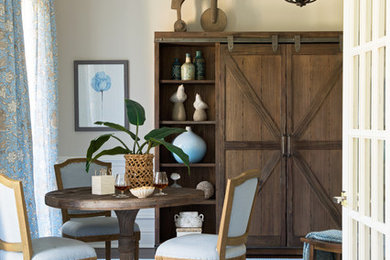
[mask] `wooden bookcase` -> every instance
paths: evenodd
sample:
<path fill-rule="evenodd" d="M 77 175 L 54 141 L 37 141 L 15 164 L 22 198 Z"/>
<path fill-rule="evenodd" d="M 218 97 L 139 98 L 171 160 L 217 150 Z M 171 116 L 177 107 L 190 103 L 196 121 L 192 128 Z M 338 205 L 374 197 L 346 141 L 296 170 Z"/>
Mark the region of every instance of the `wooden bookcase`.
<path fill-rule="evenodd" d="M 216 187 L 216 151 L 215 147 L 216 133 L 216 95 L 215 66 L 216 58 L 215 43 L 183 43 L 173 42 L 171 43 L 156 43 L 155 50 L 155 76 L 155 127 L 179 127 L 184 128 L 189 125 L 195 133 L 204 139 L 207 145 L 207 151 L 205 156 L 200 163 L 190 164 L 191 171 L 189 175 L 186 167 L 182 164 L 177 163 L 170 152 L 165 149 L 159 149 L 156 151 L 155 170 L 166 171 L 169 177 L 171 173 L 176 172 L 182 176 L 179 182 L 180 186 L 195 188 L 198 183 L 202 181 L 209 181 Z M 176 236 L 176 230 L 174 222 L 174 215 L 182 211 L 197 211 L 205 216 L 205 220 L 203 224 L 203 232 L 208 233 L 216 233 L 216 195 L 198 205 L 185 206 L 181 207 L 162 208 L 156 210 L 156 245 L 172 237 Z M 206 80 L 193 80 L 187 81 L 171 79 L 171 69 L 174 58 L 179 58 L 180 62 L 184 63 L 186 53 L 190 53 L 192 60 L 197 50 L 201 51 L 206 63 Z M 186 121 L 172 121 L 172 115 L 173 103 L 169 100 L 171 96 L 182 83 L 188 98 L 184 103 L 186 114 Z M 194 111 L 193 103 L 198 92 L 204 101 L 208 104 L 209 108 L 206 112 L 208 117 L 207 121 L 196 122 L 192 119 Z M 166 140 L 170 142 L 174 140 L 175 135 L 170 139 Z"/>
<path fill-rule="evenodd" d="M 199 205 L 156 209 L 156 245 L 175 236 L 174 215 L 185 210 L 195 210 L 205 215 L 203 233 L 217 233 L 227 178 L 233 177 L 246 170 L 256 168 L 262 171 L 261 185 L 251 222 L 247 245 L 247 256 L 299 256 L 303 250 L 299 238 L 311 231 L 337 228 L 341 228 L 341 208 L 333 204 L 331 197 L 341 193 L 341 129 L 342 71 L 341 32 L 233 32 L 213 33 L 191 32 L 185 33 L 155 32 L 155 127 L 167 126 L 184 127 L 188 125 L 206 141 L 208 150 L 202 162 L 191 165 L 191 175 L 187 174 L 186 167 L 176 163 L 172 155 L 164 149 L 156 150 L 155 169 L 181 173 L 181 186 L 195 188 L 200 181 L 207 180 L 214 185 L 216 192 L 212 198 Z M 186 52 L 193 56 L 197 50 L 201 50 L 206 61 L 206 80 L 182 81 L 170 80 L 172 63 L 176 57 L 183 63 Z M 185 103 L 188 121 L 178 122 L 170 120 L 173 104 L 168 100 L 180 84 L 184 84 L 188 98 Z M 197 92 L 210 107 L 207 122 L 192 122 L 192 115 L 194 111 L 192 104 Z"/>

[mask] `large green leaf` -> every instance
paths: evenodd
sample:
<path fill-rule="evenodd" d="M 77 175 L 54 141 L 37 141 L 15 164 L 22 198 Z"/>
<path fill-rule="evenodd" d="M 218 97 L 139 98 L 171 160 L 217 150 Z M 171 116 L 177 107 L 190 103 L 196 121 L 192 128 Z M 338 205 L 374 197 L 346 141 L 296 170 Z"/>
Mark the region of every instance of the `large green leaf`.
<path fill-rule="evenodd" d="M 111 128 L 121 131 L 122 131 L 130 135 L 133 140 L 137 139 L 136 138 L 136 135 L 129 130 L 122 126 L 121 125 L 109 122 L 96 121 L 95 124 L 100 125 L 104 125 Z M 138 137 L 138 141 L 140 140 Z"/>
<path fill-rule="evenodd" d="M 86 170 L 88 173 L 90 166 L 90 165 L 92 162 L 96 160 L 100 157 L 104 155 L 110 155 L 127 154 L 128 152 L 128 150 L 122 147 L 118 146 L 111 149 L 101 151 L 100 153 L 93 157 L 93 159 L 87 160 L 86 166 Z"/>
<path fill-rule="evenodd" d="M 146 119 L 145 116 L 145 111 L 143 107 L 138 102 L 128 99 L 125 100 L 125 101 L 129 123 L 130 123 L 137 126 L 143 125 Z"/>
<path fill-rule="evenodd" d="M 180 148 L 176 146 L 161 139 L 156 139 L 152 138 L 149 140 L 153 143 L 163 145 L 166 149 L 175 154 L 180 158 L 187 167 L 188 168 L 188 172 L 190 173 L 189 160 L 189 158 L 187 154 Z"/>
<path fill-rule="evenodd" d="M 92 158 L 93 153 L 94 153 L 103 146 L 103 144 L 107 142 L 110 138 L 113 135 L 111 134 L 106 134 L 102 135 L 97 138 L 96 138 L 90 142 L 90 145 L 87 151 L 86 157 L 88 161 L 89 160 Z"/>
<path fill-rule="evenodd" d="M 163 139 L 168 136 L 172 134 L 178 134 L 182 133 L 187 131 L 186 130 L 182 128 L 176 128 L 166 127 L 162 127 L 162 128 L 151 130 L 145 137 L 144 136 L 145 140 L 150 140 L 151 138 L 158 139 Z"/>

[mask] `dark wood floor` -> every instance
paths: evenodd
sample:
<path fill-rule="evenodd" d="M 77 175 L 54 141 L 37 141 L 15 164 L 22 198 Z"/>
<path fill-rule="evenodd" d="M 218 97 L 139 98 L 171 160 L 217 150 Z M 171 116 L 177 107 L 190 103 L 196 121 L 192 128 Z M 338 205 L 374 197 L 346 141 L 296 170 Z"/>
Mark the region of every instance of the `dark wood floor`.
<path fill-rule="evenodd" d="M 142 258 L 153 259 L 154 257 L 155 249 L 153 248 L 141 248 L 140 251 L 140 258 Z M 95 248 L 98 258 L 105 259 L 105 252 L 104 248 Z M 119 252 L 117 248 L 113 248 L 112 250 L 111 257 L 114 258 L 119 258 Z"/>
<path fill-rule="evenodd" d="M 140 260 L 141 258 L 146 259 L 154 259 L 155 249 L 153 248 L 141 248 L 140 251 Z M 105 253 L 103 248 L 95 248 L 95 249 L 97 253 L 98 259 L 105 259 Z M 268 258 L 279 258 L 277 259 L 290 258 L 290 259 L 297 258 L 302 259 L 302 257 L 294 256 L 272 256 Z M 119 258 L 119 253 L 117 248 L 113 248 L 112 251 L 112 258 Z M 247 258 L 253 258 L 256 256 L 247 256 Z"/>

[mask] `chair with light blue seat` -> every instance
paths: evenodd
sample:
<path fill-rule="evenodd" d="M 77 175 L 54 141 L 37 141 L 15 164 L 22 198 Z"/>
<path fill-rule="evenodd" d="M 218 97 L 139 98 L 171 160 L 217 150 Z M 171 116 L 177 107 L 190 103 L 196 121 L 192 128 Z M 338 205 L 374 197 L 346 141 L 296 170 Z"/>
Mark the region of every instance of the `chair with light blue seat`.
<path fill-rule="evenodd" d="M 90 260 L 96 260 L 97 258 L 95 250 L 84 242 L 66 238 L 56 237 L 47 237 L 35 239 L 31 239 L 23 190 L 22 181 L 13 180 L 2 174 L 0 174 L 0 257 L 1 260 Z"/>
<path fill-rule="evenodd" d="M 205 259 L 210 260 L 223 260 L 227 259 L 234 260 L 246 260 L 246 248 L 245 244 L 247 239 L 250 220 L 253 210 L 259 184 L 260 170 L 250 170 L 232 179 L 228 179 L 219 231 L 219 235 L 205 234 L 197 234 L 187 235 L 170 239 L 161 244 L 157 249 L 155 257 L 156 260 L 172 260 L 176 259 L 185 260 Z"/>
<path fill-rule="evenodd" d="M 119 226 L 117 218 L 111 216 L 111 211 L 91 211 L 69 210 L 62 209 L 62 217 L 63 221 L 62 232 L 62 236 L 87 242 L 96 242 L 105 241 L 105 256 L 107 260 L 111 259 L 111 241 L 118 240 L 119 238 Z M 91 186 L 91 178 L 95 173 L 95 171 L 99 172 L 103 167 L 109 174 L 111 167 L 111 163 L 95 160 L 90 166 L 89 172 L 85 171 L 86 158 L 73 158 L 67 160 L 60 164 L 55 164 L 54 166 L 58 188 L 59 190 L 69 188 L 84 187 Z M 134 227 L 136 242 L 134 259 L 138 260 L 140 232 L 139 226 L 135 223 Z"/>

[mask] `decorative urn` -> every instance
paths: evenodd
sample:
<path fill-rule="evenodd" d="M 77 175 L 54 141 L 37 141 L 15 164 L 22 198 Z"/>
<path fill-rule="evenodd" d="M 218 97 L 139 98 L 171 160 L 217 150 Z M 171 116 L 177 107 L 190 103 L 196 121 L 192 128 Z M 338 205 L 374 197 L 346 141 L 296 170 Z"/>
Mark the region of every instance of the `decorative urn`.
<path fill-rule="evenodd" d="M 207 150 L 206 144 L 204 140 L 193 132 L 191 128 L 192 127 L 187 126 L 186 128 L 187 132 L 185 132 L 177 136 L 174 140 L 172 144 L 182 149 L 189 157 L 189 162 L 192 163 L 196 163 L 201 161 L 205 155 Z M 178 163 L 183 163 L 183 161 L 175 154 L 173 154 L 173 155 L 175 159 Z"/>

